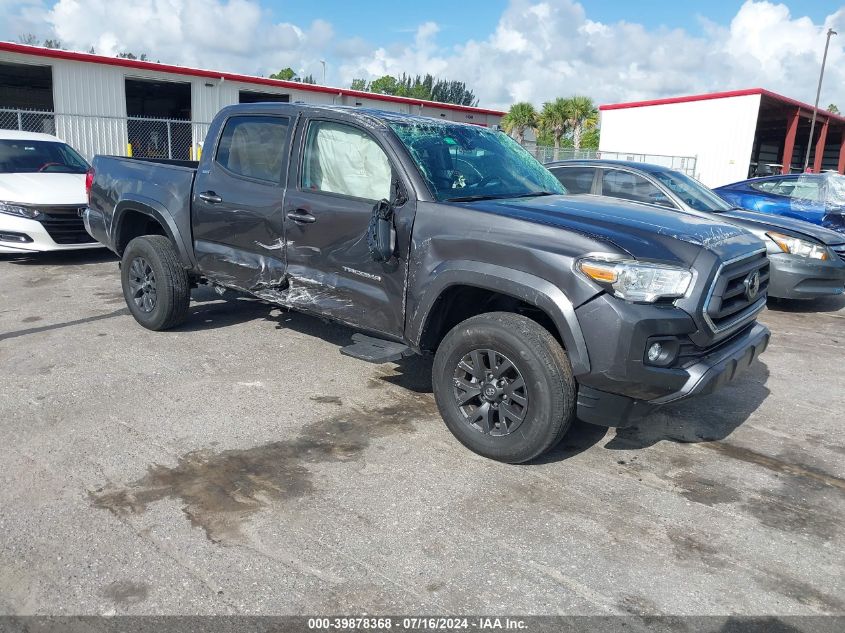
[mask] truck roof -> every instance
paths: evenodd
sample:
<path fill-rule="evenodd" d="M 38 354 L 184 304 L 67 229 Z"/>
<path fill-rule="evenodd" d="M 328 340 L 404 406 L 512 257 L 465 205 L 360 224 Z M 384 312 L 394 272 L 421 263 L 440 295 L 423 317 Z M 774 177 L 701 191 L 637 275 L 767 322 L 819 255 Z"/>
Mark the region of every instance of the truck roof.
<path fill-rule="evenodd" d="M 446 125 L 454 125 L 475 128 L 488 126 L 419 115 L 357 106 L 321 104 L 266 102 L 259 102 L 255 103 L 230 105 L 223 109 L 239 112 L 266 111 L 284 111 L 288 110 L 299 111 L 319 111 L 344 113 L 355 117 L 384 122 L 397 122 L 424 124 L 430 125 L 434 123 Z"/>

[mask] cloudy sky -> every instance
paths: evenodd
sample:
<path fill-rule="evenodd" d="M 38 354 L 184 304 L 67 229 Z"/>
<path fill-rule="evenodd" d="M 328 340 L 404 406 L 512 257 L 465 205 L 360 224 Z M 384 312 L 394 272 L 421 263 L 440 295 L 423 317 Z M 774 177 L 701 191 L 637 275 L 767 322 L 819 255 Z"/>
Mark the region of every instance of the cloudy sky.
<path fill-rule="evenodd" d="M 835 102 L 845 112 L 845 2 L 822 0 L 679 2 L 675 0 L 610 0 L 576 2 L 572 0 L 429 0 L 419 2 L 243 0 L 0 0 L 0 39 L 16 41 L 22 33 L 60 40 L 65 47 L 111 55 L 130 50 L 167 63 L 265 75 L 287 66 L 322 79 L 321 59 L 327 62 L 327 84 L 348 86 L 353 77 L 374 78 L 383 74 L 424 73 L 465 81 L 477 94 L 482 106 L 504 109 L 516 100 L 529 100 L 538 105 L 551 98 L 578 93 L 592 96 L 598 104 L 749 87 L 763 87 L 812 103 L 827 27 L 842 33 L 832 39 L 821 105 Z"/>

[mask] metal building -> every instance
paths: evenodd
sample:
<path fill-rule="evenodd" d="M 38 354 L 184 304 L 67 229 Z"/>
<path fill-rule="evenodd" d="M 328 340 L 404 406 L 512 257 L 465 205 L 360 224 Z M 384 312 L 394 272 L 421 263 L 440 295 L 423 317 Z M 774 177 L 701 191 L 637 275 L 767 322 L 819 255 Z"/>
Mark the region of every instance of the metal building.
<path fill-rule="evenodd" d="M 371 107 L 487 126 L 498 124 L 505 112 L 309 84 L 134 60 L 0 42 L 0 128 L 29 130 L 54 134 L 68 142 L 89 158 L 97 153 L 181 159 L 196 158 L 209 124 L 217 112 L 226 105 L 262 101 L 300 102 Z"/>
<path fill-rule="evenodd" d="M 812 142 L 809 138 L 813 106 L 789 98 L 760 88 L 636 102 L 601 105 L 601 153 L 681 155 L 696 157 L 695 175 L 706 185 L 714 187 L 745 179 L 758 174 L 802 171 L 807 147 L 810 142 L 810 167 L 814 171 L 835 170 L 845 174 L 845 118 L 819 109 Z"/>

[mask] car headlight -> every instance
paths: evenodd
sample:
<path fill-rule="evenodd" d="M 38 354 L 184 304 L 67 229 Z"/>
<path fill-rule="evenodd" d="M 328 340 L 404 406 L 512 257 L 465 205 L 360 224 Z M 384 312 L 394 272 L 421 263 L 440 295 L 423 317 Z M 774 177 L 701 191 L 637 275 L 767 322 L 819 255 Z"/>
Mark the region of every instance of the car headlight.
<path fill-rule="evenodd" d="M 634 261 L 610 261 L 598 259 L 585 258 L 577 261 L 576 268 L 583 274 L 620 298 L 628 301 L 652 303 L 662 298 L 679 298 L 685 296 L 693 280 L 693 273 L 688 269 L 666 265 L 646 263 Z"/>
<path fill-rule="evenodd" d="M 0 202 L 0 213 L 3 213 L 11 215 L 18 216 L 30 219 L 34 219 L 41 215 L 39 210 L 30 208 L 6 202 Z"/>
<path fill-rule="evenodd" d="M 828 260 L 830 257 L 829 252 L 826 246 L 775 232 L 769 232 L 765 234 L 774 241 L 783 252 L 812 259 L 823 260 Z"/>

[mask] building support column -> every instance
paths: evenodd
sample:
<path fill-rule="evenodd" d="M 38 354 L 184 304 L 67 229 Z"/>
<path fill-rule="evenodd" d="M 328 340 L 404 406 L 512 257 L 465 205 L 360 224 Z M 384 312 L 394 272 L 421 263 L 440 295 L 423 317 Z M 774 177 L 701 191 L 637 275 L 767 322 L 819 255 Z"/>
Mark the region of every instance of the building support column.
<path fill-rule="evenodd" d="M 843 129 L 840 150 L 839 154 L 838 169 L 839 174 L 845 174 L 845 129 Z"/>
<path fill-rule="evenodd" d="M 813 171 L 816 173 L 821 173 L 823 162 L 823 158 L 828 130 L 829 124 L 829 119 L 825 119 L 821 129 L 819 138 L 815 148 L 815 154 L 813 166 Z"/>
<path fill-rule="evenodd" d="M 799 121 L 800 110 L 796 109 L 789 117 L 787 123 L 787 132 L 784 146 L 782 162 L 783 166 L 782 173 L 789 174 L 791 169 L 792 156 L 793 156 Z"/>

